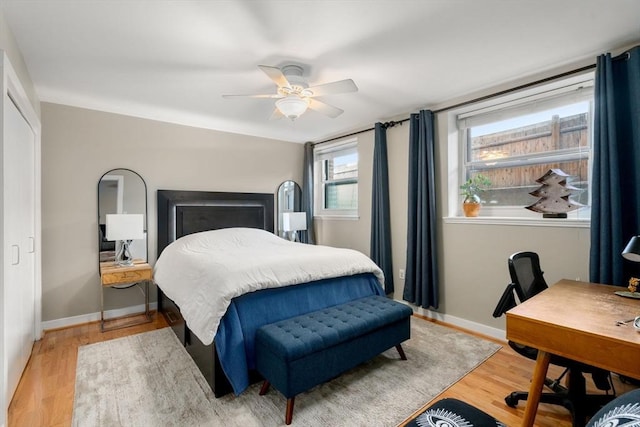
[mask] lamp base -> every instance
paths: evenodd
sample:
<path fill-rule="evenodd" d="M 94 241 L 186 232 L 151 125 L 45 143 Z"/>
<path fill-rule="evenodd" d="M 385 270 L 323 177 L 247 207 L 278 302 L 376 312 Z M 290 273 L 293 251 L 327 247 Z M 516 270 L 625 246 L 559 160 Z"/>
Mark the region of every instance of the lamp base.
<path fill-rule="evenodd" d="M 623 297 L 636 299 L 640 299 L 640 292 L 619 291 L 616 291 L 613 293 L 617 295 Z"/>
<path fill-rule="evenodd" d="M 130 245 L 132 242 L 132 240 L 122 240 L 120 248 L 116 255 L 114 264 L 122 267 L 133 266 L 133 258 L 130 252 Z"/>

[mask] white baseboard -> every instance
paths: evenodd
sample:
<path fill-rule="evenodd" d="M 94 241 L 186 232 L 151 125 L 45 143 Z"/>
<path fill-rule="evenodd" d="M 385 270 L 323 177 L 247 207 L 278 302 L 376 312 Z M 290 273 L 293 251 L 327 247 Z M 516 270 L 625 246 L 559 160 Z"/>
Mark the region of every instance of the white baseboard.
<path fill-rule="evenodd" d="M 41 322 L 41 330 L 48 330 L 62 328 L 90 322 L 100 321 L 100 312 L 86 314 Z M 144 312 L 144 304 L 117 309 L 109 310 L 104 312 L 105 319 L 107 319 Z M 149 304 L 150 310 L 157 310 L 157 304 L 155 301 Z"/>
<path fill-rule="evenodd" d="M 503 329 L 495 328 L 465 319 L 450 315 L 439 313 L 419 307 L 412 306 L 415 312 L 426 317 L 444 322 L 462 328 L 485 335 L 498 340 L 506 341 L 506 334 Z"/>
<path fill-rule="evenodd" d="M 491 327 L 475 322 L 455 316 L 440 313 L 410 305 L 416 313 L 429 318 L 437 320 L 494 338 L 494 339 L 506 341 L 505 331 L 501 329 Z M 82 315 L 41 322 L 41 330 L 57 329 L 100 320 L 100 313 L 96 312 Z M 139 313 L 144 311 L 144 304 L 111 310 L 105 312 L 105 319 Z M 150 310 L 157 310 L 157 304 L 155 301 L 150 304 Z"/>

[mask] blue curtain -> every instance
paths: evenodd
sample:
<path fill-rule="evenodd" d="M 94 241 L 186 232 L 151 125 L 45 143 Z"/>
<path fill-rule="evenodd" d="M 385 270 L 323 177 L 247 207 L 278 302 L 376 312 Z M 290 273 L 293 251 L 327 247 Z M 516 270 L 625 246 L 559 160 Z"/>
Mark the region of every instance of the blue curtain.
<path fill-rule="evenodd" d="M 316 240 L 315 236 L 313 216 L 314 210 L 314 168 L 313 145 L 311 142 L 307 142 L 304 148 L 303 171 L 302 198 L 302 211 L 306 212 L 307 224 L 307 230 L 298 233 L 300 242 L 311 244 L 315 244 Z"/>
<path fill-rule="evenodd" d="M 410 116 L 408 217 L 407 254 L 406 272 L 403 299 L 425 308 L 432 308 L 437 309 L 439 304 L 438 261 L 436 234 L 436 206 L 434 154 L 435 141 L 434 136 L 434 114 L 428 110 L 423 110 Z"/>
<path fill-rule="evenodd" d="M 372 201 L 371 216 L 371 232 L 370 257 L 383 271 L 385 278 L 385 293 L 389 295 L 394 293 L 393 268 L 392 261 L 391 240 L 389 194 L 388 165 L 386 127 L 381 123 L 375 123 L 375 136 L 373 166 Z"/>
<path fill-rule="evenodd" d="M 640 233 L 640 45 L 618 57 L 614 58 L 609 54 L 598 56 L 596 66 L 594 139 L 592 189 L 590 281 L 600 283 L 626 286 L 633 265 L 621 257 L 621 253 L 630 238 Z"/>

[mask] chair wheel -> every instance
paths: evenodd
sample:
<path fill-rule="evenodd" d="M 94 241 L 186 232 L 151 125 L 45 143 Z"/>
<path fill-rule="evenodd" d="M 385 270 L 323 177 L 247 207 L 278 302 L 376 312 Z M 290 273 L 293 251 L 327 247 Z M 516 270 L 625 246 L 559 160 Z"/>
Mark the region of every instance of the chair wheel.
<path fill-rule="evenodd" d="M 516 408 L 518 403 L 518 398 L 513 394 L 511 394 L 505 397 L 505 401 L 506 405 L 512 408 Z"/>

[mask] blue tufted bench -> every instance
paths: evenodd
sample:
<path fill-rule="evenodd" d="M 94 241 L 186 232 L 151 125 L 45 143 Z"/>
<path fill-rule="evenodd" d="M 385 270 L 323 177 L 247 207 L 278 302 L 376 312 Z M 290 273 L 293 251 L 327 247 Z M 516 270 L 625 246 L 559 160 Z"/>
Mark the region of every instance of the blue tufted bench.
<path fill-rule="evenodd" d="M 319 384 L 323 383 L 395 346 L 402 360 L 407 360 L 400 343 L 410 338 L 410 318 L 413 310 L 405 305 L 382 296 L 369 296 L 346 303 L 263 326 L 257 330 L 255 339 L 256 357 L 256 369 L 265 379 L 259 394 L 264 396 L 271 384 L 287 398 L 285 421 L 287 425 L 291 423 L 295 396 Z"/>

